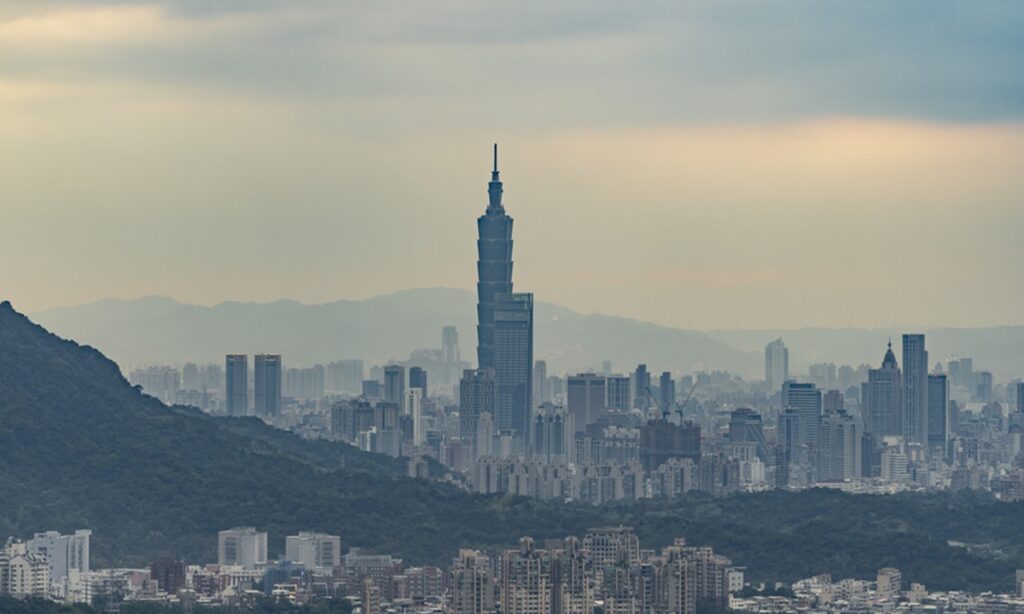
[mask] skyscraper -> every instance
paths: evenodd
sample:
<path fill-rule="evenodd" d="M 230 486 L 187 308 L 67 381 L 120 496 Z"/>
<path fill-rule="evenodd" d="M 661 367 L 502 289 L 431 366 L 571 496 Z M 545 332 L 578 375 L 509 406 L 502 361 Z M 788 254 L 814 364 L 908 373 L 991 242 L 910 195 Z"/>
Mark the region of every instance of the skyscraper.
<path fill-rule="evenodd" d="M 409 369 L 409 389 L 419 389 L 421 392 L 421 399 L 427 399 L 427 373 L 425 369 L 417 366 L 414 366 Z"/>
<path fill-rule="evenodd" d="M 881 368 L 868 370 L 868 382 L 862 384 L 862 398 L 864 431 L 878 436 L 890 435 L 898 435 L 902 433 L 902 376 L 890 343 L 882 361 Z"/>
<path fill-rule="evenodd" d="M 282 388 L 282 364 L 280 355 L 257 354 L 254 360 L 255 364 L 254 381 L 255 413 L 259 416 L 278 416 L 281 410 Z"/>
<path fill-rule="evenodd" d="M 928 421 L 927 417 L 928 407 L 927 395 L 928 381 L 928 354 L 925 348 L 925 336 L 921 334 L 904 334 L 902 338 L 903 348 L 903 425 L 902 434 L 908 443 L 928 444 Z"/>
<path fill-rule="evenodd" d="M 633 375 L 634 401 L 634 407 L 645 410 L 649 407 L 652 399 L 650 397 L 650 373 L 648 372 L 646 364 L 639 364 L 635 370 Z"/>
<path fill-rule="evenodd" d="M 661 374 L 659 381 L 659 391 L 661 407 L 665 411 L 672 411 L 675 401 L 675 383 L 670 372 L 666 371 Z"/>
<path fill-rule="evenodd" d="M 496 383 L 495 427 L 500 430 L 509 430 L 513 432 L 513 444 L 516 453 L 528 452 L 532 409 L 533 325 L 533 295 L 528 293 L 496 294 L 493 306 L 493 359 Z"/>
<path fill-rule="evenodd" d="M 248 412 L 248 383 L 247 354 L 227 354 L 225 365 L 225 406 L 227 414 L 231 416 L 245 416 Z"/>
<path fill-rule="evenodd" d="M 395 404 L 400 407 L 404 407 L 405 397 L 405 367 L 398 365 L 389 365 L 384 368 L 384 400 Z"/>
<path fill-rule="evenodd" d="M 497 295 L 512 293 L 512 235 L 513 219 L 506 214 L 502 204 L 502 188 L 497 165 L 497 144 L 494 148 L 494 164 L 491 181 L 488 186 L 489 203 L 484 215 L 478 217 L 478 303 L 477 307 L 478 317 L 478 366 L 482 369 L 495 367 L 494 344 L 495 299 Z"/>
<path fill-rule="evenodd" d="M 493 369 L 467 369 L 463 373 L 460 383 L 459 434 L 461 439 L 471 445 L 475 444 L 481 414 L 488 413 L 493 417 L 495 406 L 495 374 Z M 481 452 L 474 448 L 474 455 Z"/>
<path fill-rule="evenodd" d="M 413 431 L 412 440 L 414 446 L 420 446 L 424 444 L 426 440 L 426 426 L 424 421 L 422 389 L 417 387 L 411 387 L 406 394 L 405 405 L 405 414 L 412 417 Z"/>
<path fill-rule="evenodd" d="M 823 417 L 820 424 L 818 453 L 819 469 L 818 475 L 820 481 L 840 481 L 859 477 L 861 473 L 861 443 L 856 420 L 844 411 L 838 411 Z"/>
<path fill-rule="evenodd" d="M 782 384 L 781 401 L 784 410 L 794 409 L 799 416 L 799 427 L 798 431 L 800 444 L 813 447 L 817 444 L 818 428 L 822 410 L 822 398 L 820 390 L 812 383 L 798 383 L 789 379 Z"/>
<path fill-rule="evenodd" d="M 789 358 L 788 351 L 782 339 L 779 338 L 769 343 L 768 343 L 765 349 L 765 378 L 768 394 L 773 395 L 785 381 L 789 380 Z"/>
<path fill-rule="evenodd" d="M 450 385 L 456 382 L 460 375 L 459 371 L 461 360 L 461 355 L 459 345 L 459 337 L 456 327 L 452 325 L 443 326 L 442 333 L 442 353 L 444 368 L 443 383 Z"/>
<path fill-rule="evenodd" d="M 632 406 L 632 401 L 630 391 L 630 377 L 623 375 L 609 375 L 606 379 L 606 405 L 608 409 L 612 409 L 624 412 L 628 412 Z"/>
<path fill-rule="evenodd" d="M 927 400 L 928 442 L 929 446 L 939 449 L 940 453 L 944 453 L 946 444 L 949 439 L 950 430 L 949 407 L 949 386 L 946 374 L 929 374 L 927 380 Z"/>
<path fill-rule="evenodd" d="M 546 361 L 538 360 L 534 363 L 533 379 L 532 383 L 533 387 L 533 396 L 532 400 L 533 408 L 536 408 L 542 404 L 550 401 L 550 396 L 548 387 Z"/>
<path fill-rule="evenodd" d="M 575 430 L 579 432 L 585 431 L 586 426 L 596 421 L 599 416 L 606 408 L 606 378 L 592 373 L 586 373 L 568 377 L 567 404 L 568 413 L 572 416 Z"/>

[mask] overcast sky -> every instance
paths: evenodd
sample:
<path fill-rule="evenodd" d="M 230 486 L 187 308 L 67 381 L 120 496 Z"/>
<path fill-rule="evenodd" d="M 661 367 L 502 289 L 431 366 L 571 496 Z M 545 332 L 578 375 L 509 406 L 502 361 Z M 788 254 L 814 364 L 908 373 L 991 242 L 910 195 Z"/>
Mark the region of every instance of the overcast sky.
<path fill-rule="evenodd" d="M 309 302 L 365 297 L 409 287 L 474 287 L 476 217 L 485 209 L 491 142 L 499 141 L 507 210 L 515 219 L 515 288 L 582 311 L 611 313 L 693 328 L 1024 324 L 1024 2 L 625 2 L 333 1 L 50 2 L 42 0 L 6 0 L 0 8 L 0 295 L 29 311 L 105 298 L 160 294 L 195 303 L 288 298 Z"/>

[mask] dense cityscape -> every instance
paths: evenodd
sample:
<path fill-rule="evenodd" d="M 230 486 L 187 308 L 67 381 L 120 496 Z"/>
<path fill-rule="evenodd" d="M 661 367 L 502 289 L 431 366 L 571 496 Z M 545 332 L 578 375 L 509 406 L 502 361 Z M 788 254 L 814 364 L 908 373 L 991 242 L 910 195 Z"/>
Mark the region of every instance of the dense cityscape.
<path fill-rule="evenodd" d="M 512 291 L 512 221 L 503 207 L 496 146 L 487 210 L 479 219 L 477 369 L 461 358 L 456 327 L 440 330 L 441 348 L 414 352 L 406 362 L 369 366 L 360 358 L 301 368 L 286 368 L 280 354 L 247 355 L 227 353 L 224 365 L 157 365 L 131 370 L 129 381 L 167 404 L 192 405 L 214 415 L 256 418 L 306 438 L 341 442 L 367 452 L 405 459 L 409 477 L 431 479 L 431 463 L 443 466 L 442 480 L 476 493 L 599 505 L 619 500 L 674 499 L 695 491 L 717 495 L 778 489 L 830 488 L 856 493 L 892 494 L 901 491 L 984 490 L 1007 502 L 1024 500 L 1024 382 L 996 382 L 989 371 L 975 370 L 970 357 L 930 362 L 924 334 L 904 334 L 900 361 L 889 341 L 879 367 L 815 364 L 804 374 L 791 373 L 784 338 L 766 343 L 763 381 L 747 381 L 726 371 L 654 374 L 645 363 L 622 375 L 607 361 L 592 373 L 554 374 L 533 353 L 533 295 Z M 89 528 L 65 536 L 53 531 L 9 538 L 0 557 L 0 593 L 109 607 L 121 603 L 251 606 L 263 600 L 302 605 L 322 599 L 343 600 L 364 614 L 387 612 L 448 612 L 455 614 L 693 613 L 700 605 L 756 612 L 807 611 L 1024 611 L 1024 569 L 1005 593 L 932 592 L 892 567 L 879 568 L 876 579 L 815 576 L 788 585 L 745 582 L 744 561 L 733 561 L 681 536 L 659 552 L 642 548 L 632 528 L 592 528 L 583 535 L 539 542 L 525 535 L 516 548 L 490 553 L 452 543 L 451 567 L 407 566 L 395 555 L 352 548 L 342 555 L 343 536 L 307 531 L 287 536 L 284 551 L 268 557 L 268 536 L 254 527 L 225 528 L 217 537 L 217 562 L 161 558 L 145 569 L 91 569 Z"/>

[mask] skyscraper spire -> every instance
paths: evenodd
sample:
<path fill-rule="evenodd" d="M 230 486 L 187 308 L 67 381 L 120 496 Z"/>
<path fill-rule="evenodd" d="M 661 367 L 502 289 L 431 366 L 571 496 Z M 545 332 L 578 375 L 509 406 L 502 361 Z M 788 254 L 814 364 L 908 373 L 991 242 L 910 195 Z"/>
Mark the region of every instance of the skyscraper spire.
<path fill-rule="evenodd" d="M 493 164 L 492 177 L 488 187 L 489 203 L 487 210 L 488 214 L 496 213 L 498 214 L 505 213 L 501 201 L 503 189 L 499 176 L 497 161 L 498 146 L 495 142 L 493 152 Z"/>

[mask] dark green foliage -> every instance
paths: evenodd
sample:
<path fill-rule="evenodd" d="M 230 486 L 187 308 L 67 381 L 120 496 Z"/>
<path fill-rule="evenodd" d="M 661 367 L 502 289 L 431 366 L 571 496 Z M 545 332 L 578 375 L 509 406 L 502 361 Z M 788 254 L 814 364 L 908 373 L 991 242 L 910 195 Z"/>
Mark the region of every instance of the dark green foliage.
<path fill-rule="evenodd" d="M 935 588 L 1010 590 L 1014 569 L 1024 567 L 1024 504 L 1002 504 L 982 495 L 853 496 L 827 490 L 752 494 L 716 499 L 700 495 L 673 502 L 643 501 L 596 507 L 473 495 L 448 485 L 405 478 L 402 462 L 329 442 L 308 442 L 252 419 L 213 418 L 187 408 L 169 408 L 129 386 L 115 366 L 94 349 L 61 340 L 28 321 L 5 303 L 0 313 L 0 538 L 46 530 L 93 529 L 93 566 L 145 566 L 159 556 L 178 556 L 195 563 L 215 560 L 216 531 L 238 525 L 253 525 L 269 532 L 271 556 L 282 553 L 284 536 L 305 529 L 341 534 L 344 546 L 361 546 L 399 555 L 411 563 L 447 565 L 460 547 L 498 548 L 513 545 L 522 534 L 548 539 L 581 534 L 590 526 L 621 524 L 636 527 L 645 547 L 662 547 L 681 535 L 693 544 L 708 544 L 746 568 L 751 581 L 789 581 L 824 572 L 839 577 L 872 577 L 880 566 L 897 566 L 908 579 Z M 970 549 L 949 546 L 947 539 L 972 544 Z"/>

